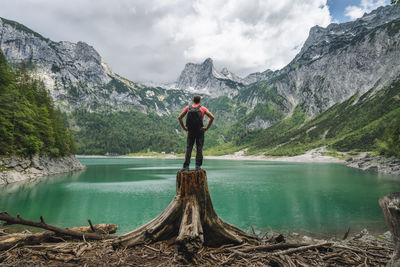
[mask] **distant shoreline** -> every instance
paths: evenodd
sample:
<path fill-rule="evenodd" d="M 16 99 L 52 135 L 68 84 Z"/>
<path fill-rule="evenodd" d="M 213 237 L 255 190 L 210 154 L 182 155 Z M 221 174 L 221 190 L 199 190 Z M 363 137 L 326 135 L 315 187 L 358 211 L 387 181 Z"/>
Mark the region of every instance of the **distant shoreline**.
<path fill-rule="evenodd" d="M 301 155 L 280 157 L 250 156 L 244 155 L 244 151 L 240 151 L 233 154 L 218 156 L 204 156 L 205 159 L 228 160 L 258 161 L 273 162 L 312 163 L 335 163 L 342 164 L 346 166 L 366 171 L 369 171 L 400 176 L 400 160 L 393 157 L 389 158 L 386 158 L 382 156 L 370 156 L 368 153 L 364 152 L 352 157 L 344 153 L 340 155 L 348 159 L 341 159 L 331 156 L 323 155 L 324 150 L 318 149 L 313 149 Z M 171 154 L 158 154 L 153 156 L 147 155 L 128 156 L 124 155 L 118 156 L 90 155 L 76 155 L 77 158 L 126 158 L 149 159 L 182 159 L 185 157 Z"/>
<path fill-rule="evenodd" d="M 248 160 L 263 161 L 286 162 L 296 162 L 311 163 L 315 162 L 322 163 L 344 163 L 345 161 L 334 157 L 321 155 L 321 154 L 314 151 L 310 151 L 304 154 L 295 156 L 275 157 L 253 156 L 249 156 L 238 154 L 231 154 L 219 156 L 204 156 L 204 159 L 234 160 Z M 127 158 L 150 159 L 183 159 L 183 157 L 169 154 L 164 155 L 150 156 L 128 156 L 124 155 L 118 156 L 91 155 L 76 155 L 77 158 Z"/>

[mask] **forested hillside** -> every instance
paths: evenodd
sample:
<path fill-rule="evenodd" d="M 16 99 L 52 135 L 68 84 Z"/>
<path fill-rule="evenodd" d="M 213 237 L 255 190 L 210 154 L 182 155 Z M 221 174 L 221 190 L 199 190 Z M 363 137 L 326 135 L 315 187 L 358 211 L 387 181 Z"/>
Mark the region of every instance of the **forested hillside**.
<path fill-rule="evenodd" d="M 294 155 L 303 153 L 311 149 L 324 146 L 333 151 L 375 151 L 388 156 L 400 156 L 400 76 L 384 88 L 378 91 L 373 88 L 363 95 L 357 93 L 345 102 L 335 105 L 324 112 L 309 119 L 301 106 L 297 106 L 292 116 L 285 119 L 265 130 L 249 131 L 240 131 L 234 138 L 234 145 L 239 146 L 248 145 L 250 154 L 262 152 L 271 156 Z"/>
<path fill-rule="evenodd" d="M 135 152 L 151 150 L 151 151 L 182 152 L 184 148 L 184 134 L 175 131 L 177 124 L 170 115 L 161 117 L 154 113 L 146 114 L 136 111 L 125 112 L 121 111 L 100 114 L 98 113 L 91 113 L 84 110 L 79 110 L 71 113 L 79 129 L 76 133 L 77 144 L 79 148 L 78 153 L 87 154 L 103 154 L 108 152 L 113 153 L 125 154 Z"/>
<path fill-rule="evenodd" d="M 3 54 L 0 49 L 0 155 L 20 155 L 25 156 L 35 154 L 44 154 L 54 156 L 61 156 L 75 153 L 75 148 L 72 134 L 67 128 L 65 115 L 55 108 L 51 98 L 47 90 L 42 82 L 33 78 L 27 73 L 26 68 L 22 65 L 17 72 L 10 68 Z"/>
<path fill-rule="evenodd" d="M 117 111 L 109 113 L 94 113 L 83 110 L 77 110 L 70 115 L 71 119 L 74 123 L 75 137 L 77 141 L 78 153 L 83 154 L 98 154 L 113 153 L 124 154 L 150 151 L 165 152 L 184 153 L 186 146 L 186 134 L 180 126 L 177 118 L 179 113 L 175 113 L 161 116 L 155 113 L 151 113 L 145 114 L 138 111 Z M 224 143 L 220 131 L 224 128 L 217 125 L 207 132 L 205 148 L 211 148 L 222 143 Z"/>

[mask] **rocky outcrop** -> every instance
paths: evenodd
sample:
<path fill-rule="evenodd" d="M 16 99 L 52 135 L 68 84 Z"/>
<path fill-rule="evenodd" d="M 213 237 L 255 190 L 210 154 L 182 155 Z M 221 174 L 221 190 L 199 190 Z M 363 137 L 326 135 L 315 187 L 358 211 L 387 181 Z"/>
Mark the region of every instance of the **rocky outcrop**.
<path fill-rule="evenodd" d="M 226 95 L 231 97 L 237 95 L 239 89 L 245 86 L 240 82 L 241 78 L 230 72 L 225 68 L 220 74 L 214 67 L 212 58 L 207 58 L 203 63 L 199 64 L 191 63 L 187 63 L 184 69 L 181 73 L 175 85 L 178 89 L 190 92 L 209 95 L 213 98 Z"/>
<path fill-rule="evenodd" d="M 80 170 L 85 169 L 85 166 L 78 161 L 75 156 L 54 157 L 34 155 L 30 157 L 19 157 L 15 156 L 4 158 L 0 158 L 0 185 L 8 184 L 16 182 L 35 179 L 44 176 Z"/>
<path fill-rule="evenodd" d="M 268 70 L 261 72 L 252 73 L 244 78 L 242 78 L 231 72 L 227 68 L 223 68 L 219 73 L 215 68 L 213 64 L 213 60 L 211 58 L 207 58 L 202 64 L 188 63 L 186 64 L 177 81 L 174 85 L 175 88 L 185 91 L 208 95 L 212 98 L 214 98 L 225 95 L 231 98 L 238 94 L 239 90 L 252 83 L 267 80 L 273 76 L 274 72 L 270 70 Z"/>
<path fill-rule="evenodd" d="M 400 66 L 397 61 L 400 56 L 400 7 L 381 7 L 357 20 L 340 24 L 331 24 L 325 28 L 318 26 L 311 28 L 309 36 L 299 54 L 283 69 L 273 72 L 269 78 L 257 87 L 261 90 L 256 90 L 253 86 L 249 86 L 240 92 L 240 100 L 252 107 L 260 103 L 268 104 L 272 101 L 283 113 L 288 114 L 298 105 L 311 116 L 321 113 L 337 103 L 341 103 L 357 93 L 361 95 L 373 88 L 377 91 L 383 88 L 400 74 Z M 268 94 L 260 93 L 266 89 L 276 90 L 277 94 L 283 97 L 286 101 L 276 101 Z M 285 107 L 279 105 L 283 103 Z"/>
<path fill-rule="evenodd" d="M 361 155 L 353 158 L 349 158 L 345 160 L 345 165 L 363 170 L 389 174 L 396 175 L 400 175 L 400 159 L 393 157 L 388 158 L 381 156 Z"/>
<path fill-rule="evenodd" d="M 222 75 L 227 79 L 229 79 L 233 81 L 238 83 L 242 83 L 243 79 L 237 75 L 233 73 L 230 71 L 229 71 L 226 67 L 222 69 L 220 73 Z"/>
<path fill-rule="evenodd" d="M 301 51 L 287 68 L 279 74 L 285 76 L 271 86 L 277 86 L 279 92 L 288 98 L 296 99 L 297 104 L 302 104 L 310 115 L 315 115 L 327 109 L 337 103 L 341 103 L 356 93 L 363 94 L 372 88 L 378 91 L 400 74 L 400 67 L 396 60 L 400 57 L 399 29 L 400 23 L 400 8 L 389 7 L 381 8 L 353 22 L 341 24 L 331 24 L 327 28 L 313 27 L 310 31 L 310 35 Z"/>
<path fill-rule="evenodd" d="M 332 23 L 325 28 L 319 26 L 315 26 L 310 29 L 309 36 L 305 42 L 300 52 L 293 61 L 296 62 L 308 61 L 329 53 L 334 49 L 336 49 L 352 42 L 356 36 L 361 37 L 371 30 L 395 20 L 400 17 L 400 11 L 399 7 L 393 8 L 395 7 L 389 5 L 385 7 L 380 7 L 373 11 L 354 21 L 339 24 L 335 23 Z"/>
<path fill-rule="evenodd" d="M 268 69 L 267 70 L 263 72 L 259 72 L 251 73 L 241 80 L 241 82 L 247 85 L 253 83 L 261 81 L 267 80 L 273 77 L 274 73 L 272 70 Z"/>
<path fill-rule="evenodd" d="M 43 81 L 55 102 L 62 110 L 70 112 L 79 108 L 99 112 L 120 110 L 125 111 L 135 109 L 144 112 L 152 110 L 160 114 L 168 114 L 174 110 L 174 106 L 167 103 L 176 99 L 177 90 L 168 90 L 159 87 L 147 86 L 133 82 L 113 72 L 103 60 L 98 52 L 91 46 L 83 42 L 74 43 L 65 41 L 55 42 L 14 21 L 0 18 L 0 48 L 11 66 L 19 66 L 22 62 L 33 76 Z M 185 97 L 184 93 L 180 92 L 181 96 Z"/>

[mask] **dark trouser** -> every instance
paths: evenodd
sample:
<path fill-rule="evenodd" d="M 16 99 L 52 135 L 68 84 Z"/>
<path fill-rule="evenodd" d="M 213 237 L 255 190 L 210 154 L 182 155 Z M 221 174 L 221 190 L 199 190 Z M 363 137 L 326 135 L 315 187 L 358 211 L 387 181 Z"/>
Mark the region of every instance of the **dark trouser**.
<path fill-rule="evenodd" d="M 185 157 L 185 161 L 183 167 L 185 168 L 189 166 L 190 162 L 191 155 L 194 143 L 196 142 L 196 165 L 200 167 L 202 164 L 203 159 L 203 155 L 202 151 L 204 142 L 204 130 L 200 130 L 200 132 L 193 133 L 189 132 L 188 131 L 187 140 L 187 145 Z"/>

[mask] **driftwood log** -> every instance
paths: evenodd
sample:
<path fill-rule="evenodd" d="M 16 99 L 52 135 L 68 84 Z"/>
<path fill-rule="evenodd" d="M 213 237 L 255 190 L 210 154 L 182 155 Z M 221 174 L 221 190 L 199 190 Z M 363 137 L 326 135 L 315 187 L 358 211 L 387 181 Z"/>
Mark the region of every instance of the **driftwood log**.
<path fill-rule="evenodd" d="M 193 255 L 204 245 L 211 247 L 217 247 L 226 244 L 240 244 L 245 242 L 255 244 L 259 243 L 259 239 L 252 235 L 246 233 L 234 226 L 223 221 L 216 213 L 213 207 L 208 187 L 207 181 L 206 170 L 178 171 L 176 178 L 176 194 L 170 204 L 160 215 L 144 225 L 130 232 L 119 237 L 113 241 L 113 245 L 114 249 L 122 246 L 126 247 L 149 243 L 176 238 L 179 251 L 187 255 Z"/>
<path fill-rule="evenodd" d="M 396 192 L 385 196 L 380 199 L 379 203 L 382 209 L 384 217 L 389 229 L 393 236 L 393 240 L 395 244 L 395 250 L 393 255 L 387 266 L 392 267 L 400 267 L 400 192 Z"/>
<path fill-rule="evenodd" d="M 13 234 L 5 235 L 0 238 L 0 251 L 6 250 L 17 246 L 39 244 L 46 241 L 53 236 L 54 236 L 54 232 L 48 231 L 43 231 L 45 232 L 33 233 L 29 233 Z"/>
<path fill-rule="evenodd" d="M 74 228 L 70 229 L 66 228 L 62 228 L 45 223 L 45 222 L 42 216 L 40 216 L 40 222 L 37 222 L 21 218 L 19 215 L 15 218 L 6 212 L 0 212 L 0 221 L 4 221 L 7 223 L 4 225 L 9 225 L 18 224 L 36 227 L 51 231 L 61 235 L 70 236 L 76 238 L 82 239 L 84 238 L 92 240 L 96 240 L 111 239 L 116 237 L 104 231 L 96 232 L 98 231 L 92 232 L 84 232 L 88 229 L 92 229 L 90 230 L 93 231 L 93 225 L 84 228 L 78 227 L 80 228 Z M 117 226 L 109 226 L 111 230 Z"/>
<path fill-rule="evenodd" d="M 0 251 L 9 249 L 13 247 L 19 246 L 30 245 L 34 245 L 46 242 L 57 241 L 63 240 L 65 238 L 66 240 L 68 236 L 58 234 L 52 231 L 46 231 L 35 233 L 25 233 L 7 234 L 0 236 Z M 110 234 L 115 233 L 117 229 L 117 225 L 113 224 L 98 224 L 96 225 L 92 225 L 96 233 L 101 234 Z M 73 231 L 78 231 L 85 235 L 85 234 L 89 233 L 93 233 L 92 226 L 80 226 L 69 229 Z"/>
<path fill-rule="evenodd" d="M 92 224 L 89 226 L 79 226 L 71 228 L 70 230 L 77 231 L 85 233 L 97 233 L 101 235 L 107 234 L 113 234 L 117 232 L 118 226 L 115 224 L 100 224 L 92 225 Z"/>

